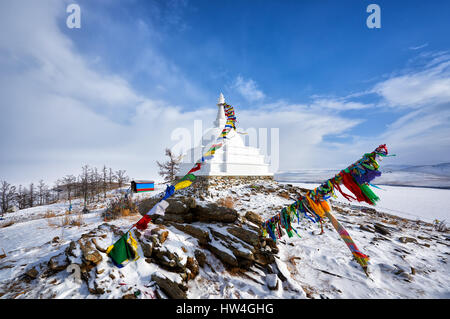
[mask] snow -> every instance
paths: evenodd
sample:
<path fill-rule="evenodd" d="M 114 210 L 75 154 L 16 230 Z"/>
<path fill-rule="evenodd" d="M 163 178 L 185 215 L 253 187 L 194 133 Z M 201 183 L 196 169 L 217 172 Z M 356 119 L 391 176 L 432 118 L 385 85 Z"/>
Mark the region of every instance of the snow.
<path fill-rule="evenodd" d="M 388 186 L 383 186 L 376 184 L 383 189 L 373 188 L 374 192 L 379 196 L 380 200 L 375 207 L 379 211 L 410 219 L 432 222 L 436 219 L 450 222 L 450 208 L 444 204 L 443 199 L 450 198 L 450 189 L 439 189 L 416 187 Z M 320 184 L 300 183 L 289 183 L 303 188 L 313 189 Z M 344 203 L 350 203 L 337 191 L 337 201 Z M 352 204 L 358 206 L 373 207 L 364 203 L 352 202 Z M 351 193 L 343 186 L 343 190 L 348 194 Z"/>
<path fill-rule="evenodd" d="M 405 298 L 450 298 L 449 233 L 439 233 L 429 224 L 404 221 L 394 221 L 382 215 L 372 215 L 361 212 L 362 203 L 350 203 L 340 196 L 332 204 L 342 209 L 333 213 L 350 234 L 361 251 L 369 256 L 369 279 L 354 260 L 345 244 L 329 223 L 324 224 L 325 232 L 320 236 L 320 226 L 305 219 L 293 224 L 302 238 L 284 236 L 276 243 L 279 251 L 275 256 L 276 263 L 271 266 L 279 287 L 270 291 L 266 277 L 272 285 L 275 277 L 254 266 L 244 274 L 229 272 L 209 250 L 202 250 L 206 256 L 206 264 L 197 277 L 188 283 L 188 298 Z M 98 208 L 83 216 L 85 224 L 80 227 L 56 227 L 51 225 L 63 218 L 68 205 L 61 203 L 19 211 L 5 215 L 5 222 L 15 221 L 11 226 L 0 228 L 0 248 L 5 250 L 7 257 L 0 260 L 0 294 L 7 284 L 27 270 L 47 262 L 50 257 L 61 254 L 71 241 L 103 224 L 101 215 L 106 203 L 99 203 Z M 106 293 L 99 295 L 90 294 L 86 283 L 78 284 L 66 270 L 48 278 L 36 279 L 33 291 L 25 291 L 18 295 L 5 294 L 3 298 L 120 298 L 126 293 L 141 291 L 140 298 L 155 298 L 155 287 L 151 280 L 153 274 L 164 276 L 180 284 L 182 280 L 180 274 L 165 270 L 156 264 L 147 262 L 139 245 L 140 259 L 131 262 L 121 269 L 115 268 L 103 252 L 103 259 L 97 267 L 105 271 L 96 278 L 106 286 Z M 412 187 L 382 186 L 384 191 L 375 189 L 381 200 L 375 208 L 379 211 L 415 220 L 431 221 L 435 218 L 449 220 L 449 211 L 441 204 L 450 194 L 450 190 Z M 234 198 L 235 208 L 242 217 L 248 211 L 253 211 L 267 220 L 283 207 L 293 202 L 296 197 L 286 198 L 278 195 L 279 190 L 288 191 L 287 184 L 264 181 L 212 190 L 202 203 L 215 202 L 219 199 L 230 196 Z M 165 229 L 170 232 L 162 248 L 174 252 L 184 261 L 199 247 L 196 239 L 170 226 Z M 380 222 L 390 228 L 392 235 L 386 236 L 361 230 L 359 225 L 367 225 Z M 137 215 L 109 222 L 125 231 L 138 219 Z M 109 231 L 106 237 L 98 240 L 100 247 L 109 247 L 118 237 Z M 195 227 L 211 228 L 218 232 L 227 233 L 217 225 L 196 223 Z M 398 240 L 402 235 L 417 239 L 417 243 L 403 243 Z M 295 186 L 312 189 L 319 184 L 291 183 Z M 211 243 L 233 255 L 219 240 Z M 158 192 L 136 195 L 140 198 L 159 196 Z M 58 217 L 43 218 L 48 210 L 53 210 Z M 241 250 L 247 253 L 247 247 L 235 244 Z M 61 239 L 55 243 L 51 241 L 57 236 Z M 157 226 L 150 223 L 149 231 Z M 110 275 L 114 275 L 115 281 L 110 279 Z M 261 185 L 266 191 L 258 190 Z"/>

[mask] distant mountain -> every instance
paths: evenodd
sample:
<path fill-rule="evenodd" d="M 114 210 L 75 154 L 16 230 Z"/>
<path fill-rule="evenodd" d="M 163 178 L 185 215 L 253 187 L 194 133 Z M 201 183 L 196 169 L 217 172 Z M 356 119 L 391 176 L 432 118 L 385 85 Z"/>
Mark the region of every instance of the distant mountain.
<path fill-rule="evenodd" d="M 435 175 L 442 176 L 450 177 L 450 163 L 440 163 L 442 164 L 430 165 L 412 166 L 401 169 L 399 170 L 403 171 L 412 172 L 426 173 Z"/>

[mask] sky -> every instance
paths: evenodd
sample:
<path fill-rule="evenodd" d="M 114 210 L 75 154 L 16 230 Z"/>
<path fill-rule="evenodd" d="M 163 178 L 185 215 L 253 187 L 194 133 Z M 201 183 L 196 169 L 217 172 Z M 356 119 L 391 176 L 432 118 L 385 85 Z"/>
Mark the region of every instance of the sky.
<path fill-rule="evenodd" d="M 201 120 L 205 128 L 213 123 L 217 112 L 217 99 L 220 91 L 235 109 L 240 129 L 259 128 L 279 128 L 279 170 L 318 168 L 342 169 L 384 142 L 397 157 L 389 158 L 389 164 L 418 165 L 450 162 L 450 36 L 450 1 L 385 1 L 377 0 L 307 1 L 121 0 L 74 1 L 70 0 L 1 0 L 0 6 L 0 179 L 17 184 L 26 184 L 43 179 L 49 183 L 67 174 L 79 174 L 83 164 L 100 167 L 104 164 L 115 169 L 125 169 L 130 177 L 138 179 L 158 178 L 155 160 L 164 160 L 164 149 L 176 145 L 173 135 L 175 128 L 193 129 L 195 120 Z M 368 29 L 366 7 L 373 2 L 381 7 L 381 29 Z M 67 28 L 67 5 L 77 3 L 81 9 L 81 29 Z"/>

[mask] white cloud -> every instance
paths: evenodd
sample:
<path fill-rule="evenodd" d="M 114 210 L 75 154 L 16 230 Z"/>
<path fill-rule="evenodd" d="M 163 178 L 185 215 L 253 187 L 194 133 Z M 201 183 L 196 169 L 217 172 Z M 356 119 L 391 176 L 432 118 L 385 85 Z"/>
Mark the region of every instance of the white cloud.
<path fill-rule="evenodd" d="M 419 50 L 428 46 L 428 43 L 424 43 L 426 44 L 421 44 L 423 45 L 409 47 L 410 50 Z"/>
<path fill-rule="evenodd" d="M 450 102 L 450 59 L 446 59 L 435 64 L 433 66 L 421 71 L 410 72 L 403 75 L 392 77 L 387 80 L 377 84 L 373 91 L 382 97 L 390 107 L 418 107 L 446 103 Z"/>
<path fill-rule="evenodd" d="M 373 104 L 368 103 L 368 104 L 357 102 L 349 101 L 338 99 L 327 99 L 321 98 L 313 101 L 313 102 L 310 106 L 311 108 L 326 109 L 336 110 L 337 111 L 356 110 L 367 109 L 365 108 L 373 107 Z"/>
<path fill-rule="evenodd" d="M 235 90 L 241 94 L 244 98 L 250 102 L 253 102 L 261 100 L 265 98 L 265 94 L 260 90 L 257 87 L 256 82 L 251 79 L 245 80 L 242 76 L 238 76 L 235 80 L 232 86 Z"/>

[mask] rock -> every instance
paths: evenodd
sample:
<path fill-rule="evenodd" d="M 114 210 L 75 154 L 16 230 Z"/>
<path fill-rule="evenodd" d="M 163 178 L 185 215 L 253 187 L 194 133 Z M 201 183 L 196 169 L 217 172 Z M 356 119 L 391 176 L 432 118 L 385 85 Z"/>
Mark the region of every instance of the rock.
<path fill-rule="evenodd" d="M 178 222 L 179 223 L 192 222 L 193 217 L 189 211 L 191 206 L 193 206 L 192 200 L 187 200 L 188 205 L 184 203 L 179 199 L 175 198 L 166 199 L 169 205 L 166 210 L 164 216 L 156 215 L 152 215 L 152 221 L 157 222 L 157 220 Z M 138 203 L 138 209 L 140 214 L 143 215 L 147 214 L 150 210 L 160 199 L 154 198 L 149 198 L 143 200 Z"/>
<path fill-rule="evenodd" d="M 152 244 L 147 243 L 143 242 L 140 242 L 144 257 L 149 258 L 152 256 L 153 248 Z"/>
<path fill-rule="evenodd" d="M 27 276 L 31 279 L 36 279 L 39 273 L 34 267 L 30 269 L 24 274 Z"/>
<path fill-rule="evenodd" d="M 400 237 L 399 240 L 400 242 L 405 243 L 418 243 L 416 239 L 415 238 L 407 237 Z"/>
<path fill-rule="evenodd" d="M 269 237 L 263 239 L 265 240 L 265 241 L 268 246 L 273 249 L 273 248 L 277 248 L 276 242 L 271 238 Z"/>
<path fill-rule="evenodd" d="M 367 226 L 360 224 L 359 228 L 362 230 L 369 232 L 374 233 L 375 231 L 371 229 Z"/>
<path fill-rule="evenodd" d="M 255 213 L 251 211 L 247 211 L 245 215 L 245 218 L 251 222 L 252 222 L 259 226 L 260 225 L 264 222 L 263 221 L 262 217 Z"/>
<path fill-rule="evenodd" d="M 151 232 L 152 235 L 157 235 L 158 239 L 161 244 L 164 243 L 167 238 L 169 234 L 169 232 L 160 227 L 158 227 L 151 230 Z"/>
<path fill-rule="evenodd" d="M 170 224 L 179 230 L 184 232 L 188 234 L 197 239 L 198 239 L 199 243 L 204 244 L 210 243 L 211 239 L 208 231 L 191 225 L 187 225 L 172 223 Z"/>
<path fill-rule="evenodd" d="M 236 210 L 226 207 L 222 207 L 212 203 L 206 205 L 206 207 L 200 206 L 194 207 L 191 211 L 195 219 L 200 221 L 207 222 L 219 222 L 230 223 L 235 222 L 238 218 L 238 214 Z"/>
<path fill-rule="evenodd" d="M 196 259 L 195 259 L 192 257 L 187 257 L 186 268 L 190 270 L 190 271 L 189 275 L 187 279 L 189 280 L 193 279 L 198 275 L 199 271 L 199 264 Z"/>
<path fill-rule="evenodd" d="M 71 241 L 68 247 L 66 248 L 65 252 L 67 256 L 71 256 L 75 258 L 79 257 L 77 256 L 79 255 L 76 255 L 74 251 L 75 251 L 77 247 L 76 242 L 72 241 Z"/>
<path fill-rule="evenodd" d="M 203 252 L 199 250 L 195 250 L 194 255 L 199 265 L 203 268 L 205 264 L 206 260 L 206 256 Z"/>
<path fill-rule="evenodd" d="M 134 295 L 136 294 L 127 294 L 125 295 L 124 296 L 123 294 L 122 299 L 136 299 L 138 298 Z"/>
<path fill-rule="evenodd" d="M 377 211 L 373 208 L 361 208 L 360 211 L 371 215 L 377 215 Z"/>
<path fill-rule="evenodd" d="M 69 264 L 65 254 L 63 253 L 59 254 L 59 255 L 51 257 L 48 263 L 48 265 L 49 269 L 53 272 L 58 272 L 63 270 L 67 268 Z"/>
<path fill-rule="evenodd" d="M 264 267 L 276 261 L 272 254 L 267 252 L 259 251 L 254 254 L 254 262 Z"/>
<path fill-rule="evenodd" d="M 106 249 L 103 248 L 98 245 L 95 238 L 92 238 L 91 240 L 97 250 L 103 253 L 106 253 Z"/>
<path fill-rule="evenodd" d="M 161 289 L 169 298 L 176 299 L 187 299 L 186 292 L 185 292 L 181 289 L 180 289 L 179 285 L 175 283 L 167 278 L 164 278 L 159 276 L 155 274 L 153 274 L 151 278 L 151 280 L 156 282 L 156 283 Z"/>
<path fill-rule="evenodd" d="M 375 231 L 383 235 L 389 236 L 391 235 L 389 231 L 385 226 L 378 223 L 375 223 L 374 225 Z"/>
<path fill-rule="evenodd" d="M 228 228 L 227 227 L 227 232 L 247 243 L 255 247 L 258 246 L 259 240 L 259 234 L 252 231 L 247 230 L 241 227 L 233 226 Z"/>
<path fill-rule="evenodd" d="M 266 283 L 269 289 L 272 290 L 277 290 L 278 288 L 278 276 L 275 274 L 269 274 L 267 275 L 266 276 Z"/>
<path fill-rule="evenodd" d="M 52 243 L 58 243 L 60 240 L 61 239 L 57 236 L 52 239 Z"/>
<path fill-rule="evenodd" d="M 219 246 L 208 244 L 207 247 L 214 255 L 224 263 L 233 267 L 238 267 L 238 263 L 237 258 L 233 255 L 228 253 L 228 251 L 220 249 L 220 246 Z"/>
<path fill-rule="evenodd" d="M 86 240 L 86 241 L 79 240 L 78 243 L 79 243 L 83 258 L 87 263 L 95 266 L 96 265 L 103 259 L 100 253 L 91 245 L 90 241 Z"/>
<path fill-rule="evenodd" d="M 186 268 L 186 266 L 181 264 L 181 261 L 177 254 L 166 249 L 162 249 L 154 247 L 153 251 L 152 258 L 154 262 L 166 269 L 171 271 L 180 272 L 184 272 Z"/>

